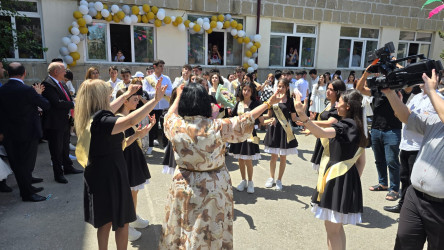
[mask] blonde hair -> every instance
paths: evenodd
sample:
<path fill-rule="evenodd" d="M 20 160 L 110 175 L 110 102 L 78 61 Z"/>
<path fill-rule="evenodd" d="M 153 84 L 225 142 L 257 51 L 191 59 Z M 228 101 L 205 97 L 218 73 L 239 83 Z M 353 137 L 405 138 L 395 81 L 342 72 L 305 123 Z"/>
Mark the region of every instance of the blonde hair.
<path fill-rule="evenodd" d="M 98 79 L 92 80 L 87 80 L 82 83 L 79 89 L 76 97 L 75 114 L 75 126 L 76 132 L 81 135 L 88 125 L 90 120 L 95 113 L 101 110 L 110 110 L 110 99 L 111 89 L 107 83 L 102 80 Z"/>
<path fill-rule="evenodd" d="M 96 72 L 100 73 L 97 67 L 91 66 L 93 67 L 88 68 L 88 69 L 85 76 L 85 80 L 92 79 L 91 76 L 91 75 L 93 71 L 98 71 Z"/>

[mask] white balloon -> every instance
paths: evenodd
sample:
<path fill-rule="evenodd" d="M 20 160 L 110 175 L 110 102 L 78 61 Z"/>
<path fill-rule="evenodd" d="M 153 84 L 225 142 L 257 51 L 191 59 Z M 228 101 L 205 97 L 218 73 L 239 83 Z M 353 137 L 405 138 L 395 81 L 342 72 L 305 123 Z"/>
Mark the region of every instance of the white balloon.
<path fill-rule="evenodd" d="M 139 13 L 140 15 L 144 15 L 146 13 L 143 11 L 143 7 L 141 6 L 139 6 Z"/>
<path fill-rule="evenodd" d="M 258 57 L 258 53 L 256 52 L 252 54 L 252 57 L 257 58 Z"/>
<path fill-rule="evenodd" d="M 254 64 L 253 67 L 254 70 L 257 70 L 258 68 L 258 64 Z"/>
<path fill-rule="evenodd" d="M 203 18 L 203 22 L 205 23 L 208 22 L 209 23 L 210 22 L 209 18 Z"/>
<path fill-rule="evenodd" d="M 204 33 L 204 29 L 202 29 L 197 33 L 202 34 Z"/>
<path fill-rule="evenodd" d="M 232 29 L 231 31 L 231 35 L 234 36 L 236 36 L 238 32 L 236 29 Z"/>
<path fill-rule="evenodd" d="M 163 12 L 165 15 L 165 9 L 161 8 L 159 10 L 158 8 L 158 13 L 161 12 Z"/>
<path fill-rule="evenodd" d="M 254 71 L 253 67 L 248 67 L 247 72 L 249 73 L 253 73 Z"/>
<path fill-rule="evenodd" d="M 67 47 L 69 52 L 73 52 L 77 51 L 78 48 L 76 44 L 75 43 L 71 43 L 67 45 L 69 46 Z"/>
<path fill-rule="evenodd" d="M 246 56 L 244 57 L 243 58 L 243 63 L 248 63 L 248 60 L 250 60 L 250 58 Z"/>
<path fill-rule="evenodd" d="M 202 26 L 204 30 L 206 30 L 210 29 L 210 24 L 208 22 L 204 22 Z"/>
<path fill-rule="evenodd" d="M 225 19 L 226 20 L 231 20 L 232 18 L 233 17 L 229 14 L 226 14 Z"/>
<path fill-rule="evenodd" d="M 216 27 L 216 28 L 220 30 L 221 29 L 223 28 L 223 23 L 221 22 L 217 22 Z"/>
<path fill-rule="evenodd" d="M 255 63 L 254 59 L 249 59 L 247 63 L 248 63 L 249 66 L 253 66 Z"/>
<path fill-rule="evenodd" d="M 203 22 L 203 19 L 202 18 L 198 18 L 196 21 L 196 23 L 202 26 Z"/>
<path fill-rule="evenodd" d="M 61 47 L 59 50 L 60 55 L 65 56 L 69 54 L 69 52 L 68 48 L 64 47 Z"/>
<path fill-rule="evenodd" d="M 240 37 L 244 37 L 245 35 L 245 31 L 241 30 L 239 30 L 237 35 Z"/>
<path fill-rule="evenodd" d="M 131 13 L 131 8 L 127 5 L 123 5 L 122 7 L 122 11 L 127 15 Z"/>
<path fill-rule="evenodd" d="M 99 2 L 95 2 L 94 7 L 97 11 L 99 11 L 103 10 L 103 4 L 102 3 L 98 1 Z"/>
<path fill-rule="evenodd" d="M 182 23 L 178 25 L 178 29 L 181 31 L 185 31 L 185 27 L 186 28 L 184 24 Z"/>
<path fill-rule="evenodd" d="M 80 37 L 76 35 L 73 35 L 70 40 L 72 43 L 77 44 L 80 42 Z"/>
<path fill-rule="evenodd" d="M 71 27 L 71 32 L 73 35 L 77 35 L 81 32 L 80 31 L 77 27 L 73 27 L 72 29 Z"/>
<path fill-rule="evenodd" d="M 88 12 L 89 10 L 87 5 L 80 5 L 79 7 L 79 11 L 84 15 L 89 13 Z"/>
<path fill-rule="evenodd" d="M 261 40 L 261 35 L 257 34 L 254 36 L 254 41 L 256 42 L 260 42 Z"/>
<path fill-rule="evenodd" d="M 80 5 L 87 5 L 88 7 L 88 2 L 86 0 L 82 0 L 81 2 L 80 0 Z"/>
<path fill-rule="evenodd" d="M 134 24 L 138 22 L 138 17 L 135 15 L 131 15 L 130 19 L 131 17 L 131 22 Z"/>
<path fill-rule="evenodd" d="M 88 8 L 94 8 L 94 2 L 90 2 L 88 5 Z"/>
<path fill-rule="evenodd" d="M 232 28 L 230 27 L 229 27 L 225 29 L 227 32 L 231 32 Z"/>
<path fill-rule="evenodd" d="M 197 33 L 193 30 L 195 29 L 189 29 L 190 34 L 195 34 Z"/>
<path fill-rule="evenodd" d="M 165 12 L 159 12 L 157 13 L 157 17 L 159 20 L 163 20 L 165 17 Z"/>
<path fill-rule="evenodd" d="M 196 23 L 192 22 L 190 23 L 189 24 L 189 28 L 192 29 L 194 29 L 192 28 L 196 25 L 194 24 Z"/>
<path fill-rule="evenodd" d="M 91 16 L 96 16 L 97 14 L 97 10 L 94 8 L 89 8 L 89 10 L 88 14 Z"/>
<path fill-rule="evenodd" d="M 86 22 L 86 24 L 90 24 L 92 21 L 92 17 L 89 15 L 84 15 L 83 18 Z"/>
<path fill-rule="evenodd" d="M 175 22 L 176 18 L 175 16 L 171 16 L 171 21 L 174 22 Z"/>
<path fill-rule="evenodd" d="M 72 21 L 72 26 L 75 27 L 77 27 L 78 29 L 79 26 L 77 22 L 78 21 L 74 21 L 73 23 Z"/>
<path fill-rule="evenodd" d="M 111 12 L 113 13 L 117 13 L 119 11 L 119 7 L 116 5 L 112 5 L 111 8 Z"/>
<path fill-rule="evenodd" d="M 85 35 L 84 34 L 80 34 L 78 35 L 81 41 L 85 40 Z"/>
<path fill-rule="evenodd" d="M 125 16 L 123 20 L 124 23 L 129 25 L 129 23 L 130 25 L 132 21 L 130 16 Z"/>
<path fill-rule="evenodd" d="M 246 46 L 247 49 L 251 48 L 253 45 L 252 41 L 251 43 L 250 41 Z"/>
<path fill-rule="evenodd" d="M 73 59 L 70 55 L 66 55 L 65 57 L 64 55 L 64 63 L 65 61 L 68 65 L 69 64 L 73 63 L 74 60 Z"/>
<path fill-rule="evenodd" d="M 109 16 L 110 14 L 108 10 L 106 9 L 102 9 L 101 11 L 101 15 L 105 18 Z"/>
<path fill-rule="evenodd" d="M 68 37 L 63 37 L 62 39 L 62 43 L 66 46 L 70 43 L 71 43 L 71 39 Z"/>

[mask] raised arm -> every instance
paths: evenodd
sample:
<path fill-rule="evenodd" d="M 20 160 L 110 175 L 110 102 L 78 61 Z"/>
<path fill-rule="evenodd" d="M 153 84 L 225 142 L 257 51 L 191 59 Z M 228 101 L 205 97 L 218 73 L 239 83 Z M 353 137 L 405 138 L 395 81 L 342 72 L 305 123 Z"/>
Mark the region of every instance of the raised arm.
<path fill-rule="evenodd" d="M 437 81 L 436 72 L 435 74 L 435 69 L 433 69 L 431 78 L 429 78 L 424 72 L 423 76 L 424 84 L 425 82 L 424 89 L 425 93 L 429 96 L 430 99 L 432 104 L 436 111 L 441 121 L 444 123 L 444 100 L 440 98 L 440 97 L 436 91 Z"/>
<path fill-rule="evenodd" d="M 142 86 L 131 84 L 130 84 L 127 91 L 123 94 L 117 98 L 114 99 L 110 104 L 111 112 L 116 113 L 119 108 L 123 105 L 124 101 L 137 92 L 141 87 Z"/>
<path fill-rule="evenodd" d="M 357 90 L 362 94 L 367 96 L 371 96 L 371 90 L 367 87 L 365 85 L 367 78 L 370 74 L 367 70 L 365 70 L 362 76 L 358 81 L 356 85 L 356 90 Z"/>

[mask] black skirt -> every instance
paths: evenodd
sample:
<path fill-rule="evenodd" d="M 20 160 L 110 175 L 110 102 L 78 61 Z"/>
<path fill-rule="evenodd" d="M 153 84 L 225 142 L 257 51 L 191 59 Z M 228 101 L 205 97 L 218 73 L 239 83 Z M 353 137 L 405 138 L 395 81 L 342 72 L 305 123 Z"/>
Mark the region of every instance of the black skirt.
<path fill-rule="evenodd" d="M 168 143 L 162 163 L 163 167 L 162 173 L 167 174 L 173 174 L 176 167 L 176 162 L 174 157 L 174 153 L 172 145 L 170 141 L 168 141 Z"/>
<path fill-rule="evenodd" d="M 252 142 L 244 141 L 245 142 L 237 143 L 232 143 L 230 144 L 229 153 L 231 155 L 236 159 L 251 160 L 259 160 L 261 157 L 259 147 L 259 145 Z"/>
<path fill-rule="evenodd" d="M 324 149 L 321 142 L 319 138 L 316 141 L 316 142 L 313 154 L 311 160 L 313 167 L 314 170 L 318 170 L 319 169 L 319 165 L 321 160 Z"/>
<path fill-rule="evenodd" d="M 264 139 L 264 143 L 265 147 L 264 151 L 268 153 L 274 154 L 285 155 L 297 154 L 297 149 L 298 143 L 296 139 L 294 139 L 289 142 L 287 142 L 286 132 L 278 121 L 275 126 L 269 126 L 266 134 Z"/>
<path fill-rule="evenodd" d="M 143 184 L 147 182 L 151 177 L 147 163 L 144 155 L 141 149 L 136 141 L 129 146 L 123 152 L 127 166 L 128 170 L 128 174 L 130 186 L 132 188 L 136 187 Z"/>

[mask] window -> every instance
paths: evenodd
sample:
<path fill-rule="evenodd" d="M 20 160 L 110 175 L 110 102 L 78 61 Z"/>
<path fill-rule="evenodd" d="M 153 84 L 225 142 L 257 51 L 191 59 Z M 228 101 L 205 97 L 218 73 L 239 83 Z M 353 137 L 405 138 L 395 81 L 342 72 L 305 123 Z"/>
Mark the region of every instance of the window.
<path fill-rule="evenodd" d="M 397 58 L 401 59 L 402 58 L 414 55 L 420 54 L 424 54 L 425 58 L 429 56 L 430 49 L 432 38 L 432 34 L 430 33 L 417 32 L 407 31 L 401 31 L 400 34 L 397 54 Z M 404 66 L 408 63 L 416 62 L 416 59 L 405 61 L 400 63 Z"/>
<path fill-rule="evenodd" d="M 237 42 L 237 41 L 231 34 L 231 33 L 225 30 L 214 30 L 209 34 L 205 32 L 203 27 L 200 32 L 196 33 L 191 29 L 188 32 L 188 64 L 211 65 L 224 65 L 228 66 L 235 65 L 242 65 L 243 46 Z M 188 15 L 188 20 L 193 22 L 199 18 L 205 18 L 204 16 Z M 239 24 L 243 24 L 243 19 L 232 18 Z M 210 19 L 210 16 L 206 17 Z"/>
<path fill-rule="evenodd" d="M 277 22 L 271 22 L 270 50 L 269 66 L 294 67 L 314 67 L 314 63 L 316 43 L 316 33 L 317 31 L 316 26 L 293 24 L 295 23 Z"/>
<path fill-rule="evenodd" d="M 133 63 L 153 63 L 155 56 L 155 37 L 154 26 L 151 24 L 137 24 L 131 25 L 102 22 L 94 20 L 94 22 L 88 25 L 88 35 L 86 41 L 86 60 L 96 62 L 101 61 L 106 62 L 113 61 L 117 61 L 117 54 L 119 51 L 123 53 L 122 62 Z"/>
<path fill-rule="evenodd" d="M 368 52 L 373 51 L 378 48 L 379 29 L 360 28 L 350 27 L 341 27 L 340 34 L 340 39 L 338 55 L 337 68 L 363 68 L 369 66 L 368 58 L 367 56 Z"/>
<path fill-rule="evenodd" d="M 8 34 L 2 34 L 2 39 L 6 39 L 7 43 L 11 45 L 15 43 L 15 46 L 10 46 L 9 51 L 2 55 L 0 57 L 4 57 L 14 59 L 44 59 L 43 46 L 43 39 L 41 19 L 41 13 L 39 3 L 35 0 L 31 0 L 27 1 L 10 2 L 8 8 L 14 9 L 18 14 L 10 15 L 5 11 L 0 14 L 0 25 L 5 26 L 4 32 L 11 32 Z"/>

